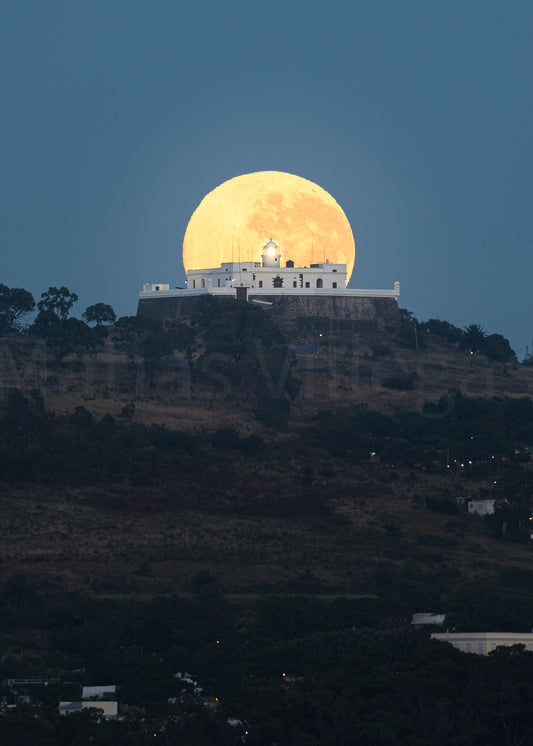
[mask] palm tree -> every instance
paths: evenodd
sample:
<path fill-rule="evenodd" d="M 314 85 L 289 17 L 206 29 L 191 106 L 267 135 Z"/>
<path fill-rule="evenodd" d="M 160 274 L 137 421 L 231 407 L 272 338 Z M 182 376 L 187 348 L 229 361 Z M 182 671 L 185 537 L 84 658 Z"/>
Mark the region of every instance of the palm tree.
<path fill-rule="evenodd" d="M 473 354 L 478 353 L 486 337 L 484 329 L 478 324 L 472 324 L 464 329 L 461 345 L 464 349 L 468 349 Z"/>

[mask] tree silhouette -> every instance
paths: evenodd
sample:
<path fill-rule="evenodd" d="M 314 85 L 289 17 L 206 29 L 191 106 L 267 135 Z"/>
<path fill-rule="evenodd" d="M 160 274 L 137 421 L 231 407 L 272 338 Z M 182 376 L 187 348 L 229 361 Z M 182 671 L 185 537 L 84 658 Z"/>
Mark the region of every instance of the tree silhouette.
<path fill-rule="evenodd" d="M 41 310 L 29 331 L 32 335 L 44 339 L 52 353 L 56 363 L 60 363 L 66 356 L 73 352 L 90 351 L 103 344 L 107 331 L 102 325 L 91 329 L 85 322 L 73 317 L 67 318 L 61 318 L 52 310 Z"/>
<path fill-rule="evenodd" d="M 30 292 L 21 288 L 12 288 L 0 283 L 0 333 L 4 334 L 17 329 L 21 317 L 33 310 L 35 306 L 34 298 Z"/>
<path fill-rule="evenodd" d="M 82 315 L 83 320 L 88 324 L 92 323 L 96 323 L 97 326 L 107 323 L 113 324 L 116 319 L 116 315 L 113 309 L 110 305 L 101 302 L 96 304 L 89 306 Z"/>
<path fill-rule="evenodd" d="M 78 297 L 75 293 L 71 293 L 64 285 L 59 288 L 52 286 L 44 293 L 42 293 L 41 298 L 37 305 L 39 311 L 51 311 L 61 319 L 66 319 L 72 307 L 77 301 Z"/>
<path fill-rule="evenodd" d="M 483 328 L 478 324 L 472 324 L 465 328 L 461 345 L 462 349 L 468 349 L 473 354 L 480 352 L 481 347 L 486 336 Z"/>
<path fill-rule="evenodd" d="M 442 321 L 439 319 L 430 319 L 424 323 L 423 326 L 425 330 L 440 337 L 445 341 L 452 344 L 456 344 L 460 342 L 463 336 L 463 331 L 459 328 L 446 321 Z"/>
<path fill-rule="evenodd" d="M 516 354 L 511 347 L 509 342 L 503 335 L 497 334 L 490 334 L 483 340 L 481 352 L 489 358 L 489 359 L 504 362 L 516 362 Z"/>

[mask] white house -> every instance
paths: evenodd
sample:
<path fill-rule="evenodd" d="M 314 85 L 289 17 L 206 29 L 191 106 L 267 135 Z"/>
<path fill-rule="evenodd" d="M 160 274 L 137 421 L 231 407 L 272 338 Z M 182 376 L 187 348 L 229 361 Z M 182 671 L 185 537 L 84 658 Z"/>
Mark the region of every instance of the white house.
<path fill-rule="evenodd" d="M 58 711 L 60 715 L 67 715 L 76 712 L 81 712 L 85 710 L 93 709 L 106 718 L 116 718 L 118 715 L 118 701 L 96 700 L 88 700 L 86 701 L 73 702 L 67 701 L 61 701 L 59 704 Z"/>
<path fill-rule="evenodd" d="M 107 685 L 103 686 L 84 686 L 82 689 L 82 699 L 85 700 L 89 699 L 108 700 L 114 698 L 116 695 L 116 685 Z"/>
<path fill-rule="evenodd" d="M 82 687 L 82 701 L 75 702 L 67 701 L 60 701 L 58 709 L 59 714 L 65 715 L 90 709 L 96 709 L 103 717 L 110 718 L 114 718 L 118 716 L 118 702 L 116 699 L 117 689 L 116 685 L 106 685 L 102 686 L 86 686 Z"/>
<path fill-rule="evenodd" d="M 468 503 L 468 510 L 469 514 L 476 514 L 482 516 L 494 514 L 494 507 L 496 500 L 494 499 L 477 499 L 475 500 L 470 500 Z"/>
<path fill-rule="evenodd" d="M 431 625 L 443 625 L 445 618 L 445 614 L 427 613 L 415 613 L 412 615 L 412 619 L 411 623 L 416 626 Z"/>
<path fill-rule="evenodd" d="M 495 650 L 497 647 L 521 644 L 525 646 L 526 650 L 533 651 L 533 633 L 474 632 L 466 633 L 447 632 L 443 633 L 432 633 L 431 638 L 449 643 L 463 652 L 485 655 Z"/>

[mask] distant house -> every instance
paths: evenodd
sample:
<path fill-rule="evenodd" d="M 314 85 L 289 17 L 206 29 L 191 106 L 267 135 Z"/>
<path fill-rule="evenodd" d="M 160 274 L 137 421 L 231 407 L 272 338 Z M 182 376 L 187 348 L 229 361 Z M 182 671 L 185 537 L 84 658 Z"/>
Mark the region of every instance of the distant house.
<path fill-rule="evenodd" d="M 116 718 L 118 715 L 118 701 L 96 700 L 88 700 L 76 702 L 62 701 L 59 704 L 58 711 L 60 715 L 66 715 L 91 709 L 97 710 L 104 718 Z"/>
<path fill-rule="evenodd" d="M 39 686 L 48 686 L 48 684 L 58 682 L 59 678 L 37 677 L 31 677 L 27 678 L 21 678 L 3 679 L 2 684 L 9 687 L 13 691 L 29 690 L 33 687 Z"/>
<path fill-rule="evenodd" d="M 84 686 L 82 689 L 82 700 L 96 699 L 99 700 L 110 700 L 116 698 L 116 685 L 107 685 L 105 686 Z"/>
<path fill-rule="evenodd" d="M 425 613 L 415 613 L 412 615 L 412 619 L 411 623 L 416 626 L 431 625 L 443 625 L 445 618 L 445 614 Z"/>
<path fill-rule="evenodd" d="M 466 633 L 447 632 L 443 633 L 432 633 L 431 637 L 437 640 L 449 643 L 462 652 L 485 655 L 493 651 L 498 647 L 521 644 L 525 646 L 526 650 L 533 651 L 533 633 L 512 633 L 490 632 L 474 632 Z"/>
<path fill-rule="evenodd" d="M 60 701 L 58 711 L 60 715 L 65 715 L 90 709 L 97 710 L 104 718 L 114 718 L 118 716 L 118 702 L 116 698 L 116 691 L 117 687 L 114 685 L 108 685 L 104 686 L 84 686 L 82 689 L 82 701 L 73 702 L 69 701 Z"/>
<path fill-rule="evenodd" d="M 481 516 L 490 515 L 494 513 L 494 507 L 496 500 L 494 499 L 478 499 L 474 500 L 470 500 L 468 503 L 468 510 L 469 514 L 476 514 Z"/>

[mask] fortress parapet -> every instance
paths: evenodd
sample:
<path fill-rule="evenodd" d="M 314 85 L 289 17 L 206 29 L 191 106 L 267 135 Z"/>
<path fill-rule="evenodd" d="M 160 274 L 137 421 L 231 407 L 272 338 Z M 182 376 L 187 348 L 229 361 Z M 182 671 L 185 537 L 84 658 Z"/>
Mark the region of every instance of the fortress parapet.
<path fill-rule="evenodd" d="M 282 254 L 277 244 L 271 238 L 263 248 L 260 262 L 224 262 L 218 268 L 192 269 L 187 272 L 187 287 L 170 289 L 168 284 L 146 283 L 139 297 L 138 313 L 163 318 L 178 318 L 192 315 L 200 299 L 208 295 L 232 298 L 256 303 L 278 315 L 308 316 L 347 321 L 367 321 L 382 326 L 399 319 L 397 303 L 400 293 L 400 282 L 395 282 L 392 289 L 347 289 L 347 268 L 345 264 L 333 264 L 327 260 L 302 267 L 295 266 L 295 262 L 289 259 L 282 265 Z"/>

